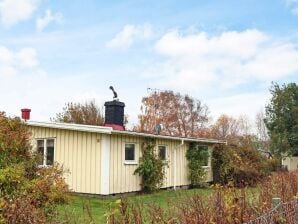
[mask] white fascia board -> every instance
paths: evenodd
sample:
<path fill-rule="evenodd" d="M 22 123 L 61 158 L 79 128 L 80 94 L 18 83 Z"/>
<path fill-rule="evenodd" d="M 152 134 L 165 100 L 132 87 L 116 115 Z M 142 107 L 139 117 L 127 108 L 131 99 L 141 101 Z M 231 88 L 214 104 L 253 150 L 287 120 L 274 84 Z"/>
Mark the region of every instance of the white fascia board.
<path fill-rule="evenodd" d="M 193 138 L 179 137 L 160 135 L 143 133 L 128 131 L 123 131 L 113 130 L 113 128 L 109 127 L 102 126 L 86 125 L 67 123 L 47 122 L 31 121 L 27 121 L 26 124 L 30 126 L 44 127 L 51 128 L 64 129 L 69 130 L 82 131 L 99 133 L 110 134 L 123 134 L 137 136 L 149 137 L 153 138 L 166 139 L 177 140 L 181 141 L 182 140 L 190 142 L 197 142 L 213 144 L 225 144 L 228 142 L 224 141 L 215 139 L 199 138 Z"/>
<path fill-rule="evenodd" d="M 149 137 L 153 138 L 166 139 L 177 140 L 182 141 L 182 140 L 190 142 L 197 142 L 213 144 L 227 144 L 227 142 L 225 141 L 215 139 L 199 138 L 194 138 L 178 137 L 161 135 L 151 134 L 135 132 L 127 131 L 120 131 L 112 130 L 112 134 L 123 134 L 137 136 Z"/>
<path fill-rule="evenodd" d="M 65 123 L 47 122 L 29 121 L 25 122 L 29 127 L 30 126 L 43 127 L 50 128 L 63 129 L 68 130 L 81 131 L 97 133 L 111 134 L 112 128 L 110 127 L 99 126 L 87 125 L 75 124 L 69 123 Z"/>

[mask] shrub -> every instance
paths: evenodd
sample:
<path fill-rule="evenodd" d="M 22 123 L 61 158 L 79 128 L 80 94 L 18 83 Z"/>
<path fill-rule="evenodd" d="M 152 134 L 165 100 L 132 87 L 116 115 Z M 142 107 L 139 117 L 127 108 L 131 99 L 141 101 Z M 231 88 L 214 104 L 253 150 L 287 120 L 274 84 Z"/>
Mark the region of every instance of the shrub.
<path fill-rule="evenodd" d="M 0 222 L 9 223 L 46 223 L 53 219 L 55 212 L 55 208 L 57 204 L 67 202 L 68 198 L 66 192 L 68 192 L 68 187 L 65 182 L 63 176 L 63 169 L 57 164 L 51 167 L 43 168 L 39 168 L 37 164 L 38 158 L 37 154 L 32 151 L 29 138 L 30 134 L 26 126 L 17 118 L 7 118 L 4 113 L 0 113 L 0 209 L 3 211 L 0 214 Z"/>
<path fill-rule="evenodd" d="M 245 168 L 240 167 L 239 169 L 234 169 L 233 176 L 233 182 L 234 186 L 240 187 L 249 186 L 255 186 L 262 180 L 263 176 L 259 171 L 250 167 L 243 167 Z"/>
<path fill-rule="evenodd" d="M 233 167 L 231 163 L 231 151 L 226 147 L 228 146 L 220 145 L 215 145 L 212 152 L 212 158 L 211 160 L 212 164 L 213 182 L 215 183 L 226 184 L 234 180 L 232 178 Z"/>
<path fill-rule="evenodd" d="M 45 212 L 41 209 L 37 208 L 28 197 L 24 196 L 25 197 L 19 197 L 15 199 L 13 199 L 5 203 L 3 207 L 3 217 L 6 223 L 16 224 L 31 223 L 33 224 L 46 223 L 46 221 Z"/>
<path fill-rule="evenodd" d="M 193 224 L 207 224 L 211 223 L 224 224 L 234 223 L 235 224 L 245 223 L 258 217 L 272 209 L 272 197 L 280 197 L 284 203 L 297 197 L 298 193 L 298 172 L 280 172 L 272 175 L 258 185 L 257 191 L 245 188 L 238 189 L 234 187 L 230 187 L 215 185 L 213 194 L 208 197 L 194 194 L 192 195 L 176 196 L 175 200 L 169 203 L 167 207 L 161 207 L 153 203 L 148 204 L 138 203 L 134 200 L 123 199 L 118 201 L 111 207 L 112 211 L 107 214 L 107 223 L 113 224 L 124 223 L 130 224 L 141 223 L 154 223 L 159 224 L 163 223 L 176 224 L 184 223 Z M 274 214 L 273 219 L 273 223 L 294 223 L 292 222 L 287 222 L 295 213 L 286 209 L 283 213 L 285 217 L 280 217 L 280 214 Z"/>
<path fill-rule="evenodd" d="M 199 144 L 195 143 L 190 143 L 189 148 L 186 153 L 186 157 L 188 161 L 188 177 L 193 187 L 201 186 L 203 181 L 206 176 L 206 172 L 204 168 L 201 166 L 203 166 L 205 161 L 208 160 L 209 155 L 208 154 L 208 150 L 202 150 L 202 149 Z"/>
<path fill-rule="evenodd" d="M 262 168 L 265 173 L 269 173 L 278 171 L 282 170 L 282 168 L 280 160 L 276 158 L 270 158 L 272 159 L 267 159 L 263 161 L 263 166 Z"/>
<path fill-rule="evenodd" d="M 3 112 L 0 112 L 0 168 L 6 167 L 9 165 L 24 162 L 28 160 L 32 159 L 32 155 L 31 148 L 29 140 L 30 134 L 26 126 L 22 124 L 20 119 L 18 118 L 11 119 L 7 118 Z"/>
<path fill-rule="evenodd" d="M 240 144 L 236 146 L 232 145 L 224 146 L 215 145 L 212 155 L 212 165 L 215 183 L 226 184 L 231 183 L 235 186 L 243 187 L 244 186 L 254 186 L 266 176 L 274 168 L 269 165 L 270 163 L 268 159 L 263 156 L 256 150 L 252 147 L 250 143 L 246 139 Z"/>
<path fill-rule="evenodd" d="M 142 183 L 141 181 L 142 190 L 145 192 L 151 192 L 156 190 L 161 187 L 162 184 L 164 179 L 165 174 L 164 167 L 167 164 L 162 160 L 161 160 L 157 154 L 154 149 L 155 147 L 155 143 L 153 139 L 146 139 L 142 144 L 142 158 L 141 156 L 139 165 L 133 174 L 137 174 L 142 177 Z"/>

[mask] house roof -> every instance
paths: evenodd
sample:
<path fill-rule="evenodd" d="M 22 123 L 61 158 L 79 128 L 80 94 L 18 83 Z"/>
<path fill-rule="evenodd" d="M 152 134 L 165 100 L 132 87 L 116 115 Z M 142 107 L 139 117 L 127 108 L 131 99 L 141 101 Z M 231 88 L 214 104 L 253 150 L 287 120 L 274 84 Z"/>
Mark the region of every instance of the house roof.
<path fill-rule="evenodd" d="M 112 133 L 123 134 L 131 135 L 136 136 L 141 136 L 155 138 L 164 139 L 181 140 L 187 141 L 190 142 L 198 142 L 211 143 L 215 143 L 226 144 L 226 141 L 219 140 L 215 139 L 203 138 L 194 138 L 180 137 L 165 135 L 161 135 L 145 133 L 140 132 L 126 131 L 119 131 L 113 130 Z"/>
<path fill-rule="evenodd" d="M 81 131 L 97 133 L 102 133 L 111 134 L 111 131 L 114 130 L 110 127 L 101 126 L 87 125 L 76 124 L 68 123 L 49 122 L 30 121 L 26 121 L 26 124 L 30 126 L 42 127 L 49 128 L 61 129 L 68 130 Z"/>
<path fill-rule="evenodd" d="M 161 135 L 145 133 L 130 131 L 122 131 L 114 130 L 110 127 L 101 126 L 87 125 L 78 124 L 66 123 L 48 122 L 30 121 L 26 121 L 26 125 L 32 126 L 50 128 L 69 130 L 88 132 L 107 134 L 122 134 L 136 136 L 150 137 L 152 138 L 167 139 L 185 141 L 192 142 L 213 143 L 226 144 L 226 141 L 219 140 L 215 139 L 203 138 L 196 138 L 178 137 L 165 135 Z"/>

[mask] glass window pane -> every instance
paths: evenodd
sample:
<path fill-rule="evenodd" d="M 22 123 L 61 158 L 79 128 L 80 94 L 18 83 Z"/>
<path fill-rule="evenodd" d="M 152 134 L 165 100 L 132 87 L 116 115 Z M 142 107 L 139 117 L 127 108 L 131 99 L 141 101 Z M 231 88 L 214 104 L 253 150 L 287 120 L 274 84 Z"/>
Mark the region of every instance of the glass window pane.
<path fill-rule="evenodd" d="M 198 146 L 198 150 L 200 150 L 201 154 L 201 155 L 204 159 L 202 163 L 202 166 L 206 166 L 210 165 L 208 163 L 209 159 L 209 155 L 208 146 Z"/>
<path fill-rule="evenodd" d="M 163 160 L 166 160 L 166 147 L 164 146 L 158 146 L 158 150 L 159 158 Z"/>
<path fill-rule="evenodd" d="M 38 161 L 38 165 L 43 165 L 44 153 L 44 140 L 37 140 L 37 145 Z"/>
<path fill-rule="evenodd" d="M 134 161 L 135 159 L 135 145 L 133 144 L 125 144 L 125 160 L 128 161 Z"/>
<path fill-rule="evenodd" d="M 47 142 L 47 147 L 54 147 L 54 139 L 48 139 Z"/>
<path fill-rule="evenodd" d="M 298 151 L 297 151 L 293 153 L 293 157 L 298 157 Z"/>
<path fill-rule="evenodd" d="M 47 150 L 46 161 L 46 165 L 53 165 L 54 161 L 54 140 L 52 139 L 48 140 L 47 141 Z"/>

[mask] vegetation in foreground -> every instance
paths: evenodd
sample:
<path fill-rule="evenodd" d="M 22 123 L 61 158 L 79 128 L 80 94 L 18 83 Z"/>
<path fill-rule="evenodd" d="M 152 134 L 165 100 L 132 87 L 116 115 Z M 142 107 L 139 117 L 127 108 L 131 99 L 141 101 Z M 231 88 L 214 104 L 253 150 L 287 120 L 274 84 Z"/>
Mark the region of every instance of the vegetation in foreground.
<path fill-rule="evenodd" d="M 60 205 L 58 209 L 61 219 L 68 220 L 72 223 L 84 223 L 84 219 L 85 217 L 85 223 L 89 223 L 90 219 L 87 210 L 91 211 L 92 215 L 92 220 L 96 223 L 106 223 L 107 216 L 111 211 L 116 210 L 123 196 L 107 197 L 108 198 L 91 197 L 80 195 L 72 195 L 70 199 L 70 203 L 64 205 Z M 204 189 L 181 189 L 176 191 L 172 190 L 160 190 L 150 194 L 143 194 L 139 193 L 130 195 L 125 197 L 132 203 L 136 203 L 137 204 L 142 203 L 148 205 L 153 203 L 158 205 L 162 208 L 166 208 L 170 203 L 176 201 L 178 198 L 186 196 L 199 195 L 203 197 L 208 197 L 214 190 L 210 188 L 206 188 Z M 76 221 L 74 222 L 74 216 Z"/>
<path fill-rule="evenodd" d="M 197 223 L 202 224 L 213 223 L 226 224 L 230 223 L 239 224 L 256 218 L 270 210 L 272 207 L 272 197 L 280 197 L 283 203 L 298 197 L 298 172 L 279 172 L 274 174 L 254 188 L 243 188 L 225 187 L 217 185 L 210 189 L 199 189 L 183 190 L 175 192 L 171 191 L 163 191 L 153 194 L 132 196 L 128 198 L 114 199 L 98 199 L 94 198 L 83 202 L 82 197 L 74 196 L 74 203 L 67 207 L 63 207 L 64 216 L 68 214 L 68 223 L 109 223 L 113 224 L 120 223 L 134 224 L 139 223 L 174 223 L 172 224 L 181 223 Z M 284 223 L 288 223 L 285 217 Z"/>
<path fill-rule="evenodd" d="M 29 138 L 30 134 L 27 127 L 23 124 L 19 118 L 7 118 L 4 113 L 0 113 L 0 223 L 16 224 L 31 223 L 29 224 L 42 223 L 46 223 L 53 222 L 56 216 L 56 204 L 65 203 L 68 199 L 66 192 L 68 192 L 68 187 L 64 181 L 63 174 L 63 170 L 57 165 L 46 168 L 39 168 L 38 161 L 42 158 L 36 153 L 32 152 Z"/>

